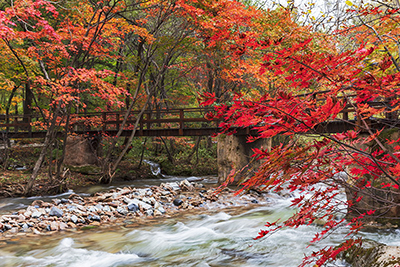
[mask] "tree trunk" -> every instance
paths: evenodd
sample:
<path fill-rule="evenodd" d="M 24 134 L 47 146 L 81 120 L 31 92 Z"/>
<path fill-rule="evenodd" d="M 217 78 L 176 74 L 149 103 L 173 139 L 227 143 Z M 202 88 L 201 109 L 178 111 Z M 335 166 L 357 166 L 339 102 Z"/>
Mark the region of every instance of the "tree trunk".
<path fill-rule="evenodd" d="M 29 118 L 31 114 L 31 108 L 33 100 L 33 94 L 31 90 L 30 82 L 29 81 L 26 83 L 25 90 L 25 99 L 23 103 L 24 122 L 29 122 Z"/>
<path fill-rule="evenodd" d="M 34 167 L 30 178 L 25 188 L 24 195 L 28 195 L 31 194 L 34 183 L 38 175 L 41 166 L 43 162 L 46 155 L 46 153 L 51 142 L 53 140 L 56 123 L 58 115 L 60 111 L 61 106 L 61 102 L 59 102 L 57 106 L 52 119 L 49 127 L 46 134 L 44 144 L 38 159 L 36 162 Z"/>

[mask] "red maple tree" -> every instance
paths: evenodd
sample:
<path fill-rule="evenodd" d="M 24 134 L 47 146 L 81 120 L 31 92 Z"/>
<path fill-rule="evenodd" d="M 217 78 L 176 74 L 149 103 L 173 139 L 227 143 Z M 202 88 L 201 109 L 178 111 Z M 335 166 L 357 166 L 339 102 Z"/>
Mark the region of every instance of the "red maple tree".
<path fill-rule="evenodd" d="M 218 104 L 210 118 L 218 118 L 224 121 L 220 124 L 223 133 L 232 134 L 232 129 L 251 127 L 258 132 L 257 136 L 249 137 L 249 142 L 262 138 L 273 138 L 280 135 L 289 136 L 289 141 L 268 149 L 254 149 L 254 157 L 262 163 L 253 176 L 244 178 L 238 182 L 242 187 L 238 193 L 254 188 L 278 192 L 283 190 L 298 191 L 300 196 L 292 200 L 292 205 L 297 211 L 288 219 L 282 222 L 270 222 L 266 224 L 267 230 L 261 230 L 257 238 L 262 238 L 283 227 L 297 227 L 311 224 L 317 220 L 323 222 L 323 228 L 311 242 L 316 242 L 338 227 L 349 225 L 349 234 L 340 246 L 326 248 L 305 257 L 302 266 L 313 263 L 319 266 L 337 257 L 340 253 L 362 242 L 356 235 L 367 220 L 383 221 L 395 218 L 397 213 L 393 213 L 399 206 L 400 200 L 398 191 L 400 172 L 398 121 L 400 75 L 397 67 L 396 52 L 390 51 L 389 46 L 378 42 L 379 35 L 372 33 L 372 42 L 355 42 L 354 48 L 346 51 L 315 49 L 316 44 L 320 44 L 320 36 L 307 36 L 307 38 L 292 38 L 290 34 L 274 40 L 254 39 L 249 48 L 261 51 L 263 61 L 260 65 L 260 73 L 271 73 L 286 80 L 286 86 L 292 88 L 288 91 L 284 86 L 276 91 L 258 96 L 237 93 L 230 104 Z M 380 10 L 370 6 L 361 8 L 356 11 L 376 15 L 376 19 L 386 22 L 389 15 L 392 23 L 398 20 L 398 9 L 387 8 Z M 217 100 L 214 94 L 203 94 L 203 105 L 211 105 Z M 234 172 L 226 181 L 223 187 L 237 180 Z M 374 71 L 367 67 L 373 63 L 372 59 L 379 60 Z M 342 204 L 348 209 L 346 217 L 337 215 L 346 211 L 341 210 Z M 347 200 L 342 200 L 337 196 L 346 190 Z M 365 39 L 366 29 L 356 31 Z M 385 50 L 383 57 L 377 50 L 381 45 Z M 289 91 L 305 92 L 302 94 L 295 94 Z M 359 25 L 367 29 L 369 25 Z M 398 30 L 392 27 L 393 34 Z"/>

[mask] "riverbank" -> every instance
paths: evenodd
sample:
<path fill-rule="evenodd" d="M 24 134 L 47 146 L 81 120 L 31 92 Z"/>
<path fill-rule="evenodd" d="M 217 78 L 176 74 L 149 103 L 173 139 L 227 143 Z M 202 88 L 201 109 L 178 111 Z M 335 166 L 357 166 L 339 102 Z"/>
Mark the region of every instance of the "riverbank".
<path fill-rule="evenodd" d="M 226 188 L 217 195 L 215 189 L 208 189 L 202 184 L 185 180 L 178 182 L 163 183 L 158 186 L 142 189 L 127 187 L 114 189 L 87 197 L 83 197 L 73 193 L 67 198 L 54 199 L 50 202 L 45 202 L 41 200 L 36 200 L 28 207 L 0 217 L 1 240 L 8 240 L 15 236 L 34 235 L 47 235 L 62 231 L 71 231 L 116 225 L 130 225 L 140 221 L 172 216 L 175 214 L 196 209 L 201 210 L 218 210 L 226 207 L 265 204 L 268 199 L 268 195 L 255 193 L 235 196 L 233 190 Z"/>
<path fill-rule="evenodd" d="M 184 150 L 185 153 L 175 159 L 173 165 L 167 158 L 165 154 L 159 153 L 153 153 L 151 149 L 145 149 L 145 160 L 141 161 L 137 160 L 143 156 L 138 156 L 139 151 L 133 150 L 126 155 L 120 164 L 113 180 L 117 183 L 127 181 L 127 182 L 158 177 L 159 178 L 164 175 L 171 176 L 196 176 L 215 175 L 218 173 L 215 149 L 206 150 L 202 149 L 200 154 L 195 157 L 187 156 L 190 151 Z M 39 147 L 41 140 L 35 140 L 25 145 L 22 141 L 8 150 L 7 157 L 2 155 L 4 151 L 0 149 L 0 198 L 12 198 L 25 196 L 24 189 L 31 175 L 32 171 L 40 152 Z M 101 175 L 101 170 L 100 166 L 88 165 L 77 167 L 69 166 L 65 166 L 61 177 L 55 179 L 54 174 L 50 177 L 47 162 L 45 162 L 32 190 L 29 196 L 53 195 L 63 193 L 69 190 L 99 184 L 99 178 Z M 145 162 L 150 162 L 156 165 L 160 168 L 158 175 L 154 175 L 153 165 Z"/>

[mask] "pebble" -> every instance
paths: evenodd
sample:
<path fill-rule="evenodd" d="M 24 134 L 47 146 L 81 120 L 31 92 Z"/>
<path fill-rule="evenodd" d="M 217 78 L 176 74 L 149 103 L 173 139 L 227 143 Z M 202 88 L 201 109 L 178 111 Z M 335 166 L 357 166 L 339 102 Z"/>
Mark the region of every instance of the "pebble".
<path fill-rule="evenodd" d="M 179 206 L 182 205 L 183 201 L 182 200 L 177 198 L 178 199 L 174 199 L 173 203 L 175 206 Z"/>
<path fill-rule="evenodd" d="M 63 215 L 63 211 L 56 207 L 52 207 L 50 211 L 49 210 L 49 215 L 52 216 L 62 217 Z"/>
<path fill-rule="evenodd" d="M 68 199 L 53 199 L 51 203 L 40 200 L 36 200 L 29 206 L 25 209 L 8 215 L 2 215 L 0 218 L 0 233 L 4 231 L 3 235 L 10 236 L 19 233 L 32 233 L 38 235 L 46 231 L 60 231 L 69 229 L 80 228 L 87 226 L 99 226 L 106 223 L 117 223 L 129 217 L 158 216 L 170 216 L 167 214 L 183 209 L 191 210 L 197 207 L 201 207 L 209 209 L 231 206 L 244 205 L 250 201 L 253 203 L 261 203 L 263 199 L 246 196 L 244 199 L 230 197 L 229 202 L 224 198 L 220 200 L 213 190 L 206 190 L 202 189 L 196 193 L 190 192 L 205 186 L 185 180 L 180 182 L 163 183 L 159 186 L 152 186 L 151 188 L 141 189 L 132 188 L 128 187 L 113 189 L 108 192 L 97 193 L 92 197 L 82 197 L 76 194 L 71 194 Z M 233 191 L 228 193 L 233 195 Z"/>
<path fill-rule="evenodd" d="M 43 215 L 42 214 L 42 213 L 38 211 L 36 211 L 32 213 L 31 216 L 33 218 L 38 218 Z"/>

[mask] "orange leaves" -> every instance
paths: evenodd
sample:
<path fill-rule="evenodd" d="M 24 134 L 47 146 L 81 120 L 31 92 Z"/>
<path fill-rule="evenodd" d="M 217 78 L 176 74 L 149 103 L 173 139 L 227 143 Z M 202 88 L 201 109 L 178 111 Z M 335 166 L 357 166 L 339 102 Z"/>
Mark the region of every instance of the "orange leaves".
<path fill-rule="evenodd" d="M 360 103 L 359 105 L 358 103 L 359 113 L 359 114 L 366 118 L 368 118 L 380 113 L 383 113 L 386 109 L 385 107 L 381 108 L 375 108 L 366 103 L 367 104 Z"/>
<path fill-rule="evenodd" d="M 149 31 L 145 28 L 134 25 L 132 27 L 132 31 L 139 36 L 144 40 L 150 44 L 154 42 L 155 40 L 154 36 L 148 32 Z M 140 38 L 139 40 L 141 40 Z"/>

